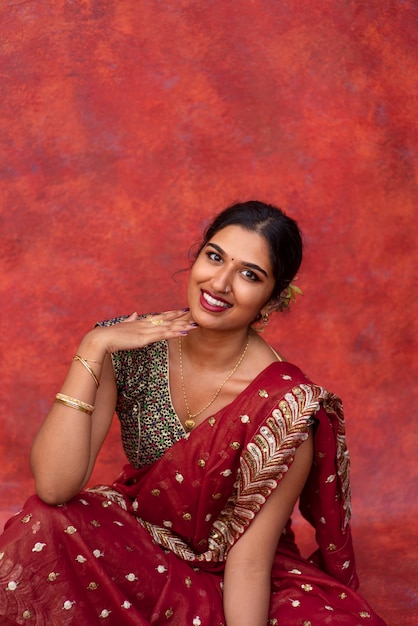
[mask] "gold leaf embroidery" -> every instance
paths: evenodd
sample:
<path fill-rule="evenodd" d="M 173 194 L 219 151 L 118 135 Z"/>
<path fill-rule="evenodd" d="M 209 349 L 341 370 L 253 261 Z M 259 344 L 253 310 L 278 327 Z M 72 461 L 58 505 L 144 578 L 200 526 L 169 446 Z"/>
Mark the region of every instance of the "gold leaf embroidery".
<path fill-rule="evenodd" d="M 87 589 L 91 590 L 95 590 L 100 586 L 95 582 L 90 582 L 88 586 L 87 585 Z"/>

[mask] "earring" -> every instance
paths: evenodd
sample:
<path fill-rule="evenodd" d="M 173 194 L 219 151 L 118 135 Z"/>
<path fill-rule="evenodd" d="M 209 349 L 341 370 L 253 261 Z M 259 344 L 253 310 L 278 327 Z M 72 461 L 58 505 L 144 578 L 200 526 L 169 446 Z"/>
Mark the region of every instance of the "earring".
<path fill-rule="evenodd" d="M 256 332 L 261 333 L 263 333 L 268 323 L 269 317 L 269 313 L 261 314 L 261 311 L 255 320 L 254 320 L 253 324 L 253 328 Z"/>

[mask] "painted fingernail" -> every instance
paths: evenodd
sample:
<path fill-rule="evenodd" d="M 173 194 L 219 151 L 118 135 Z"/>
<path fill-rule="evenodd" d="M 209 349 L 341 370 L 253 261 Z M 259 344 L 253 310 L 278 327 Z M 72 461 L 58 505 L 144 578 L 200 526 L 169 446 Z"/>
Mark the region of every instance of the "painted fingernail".
<path fill-rule="evenodd" d="M 188 307 L 187 307 L 180 309 L 184 312 L 186 312 L 190 310 Z"/>
<path fill-rule="evenodd" d="M 189 325 L 194 327 L 198 327 L 199 325 L 198 323 L 194 322 L 189 322 Z"/>
<path fill-rule="evenodd" d="M 180 334 L 183 335 L 188 335 L 188 331 L 184 330 L 185 331 L 180 331 Z"/>

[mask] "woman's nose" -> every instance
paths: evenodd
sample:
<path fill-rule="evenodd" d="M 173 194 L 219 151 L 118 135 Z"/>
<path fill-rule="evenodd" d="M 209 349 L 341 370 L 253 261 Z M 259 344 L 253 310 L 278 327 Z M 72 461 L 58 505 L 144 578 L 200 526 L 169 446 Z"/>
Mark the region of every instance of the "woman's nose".
<path fill-rule="evenodd" d="M 213 290 L 219 293 L 229 293 L 231 290 L 231 273 L 227 267 L 223 266 L 217 270 L 213 277 L 211 282 Z"/>

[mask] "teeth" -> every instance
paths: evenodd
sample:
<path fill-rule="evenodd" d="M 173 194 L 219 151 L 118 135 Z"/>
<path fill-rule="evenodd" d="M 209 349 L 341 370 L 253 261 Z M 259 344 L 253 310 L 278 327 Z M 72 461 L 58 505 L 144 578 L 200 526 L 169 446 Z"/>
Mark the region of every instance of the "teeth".
<path fill-rule="evenodd" d="M 205 292 L 203 292 L 204 299 L 211 305 L 226 308 L 230 307 L 229 306 L 228 304 L 222 301 L 217 300 Z"/>

